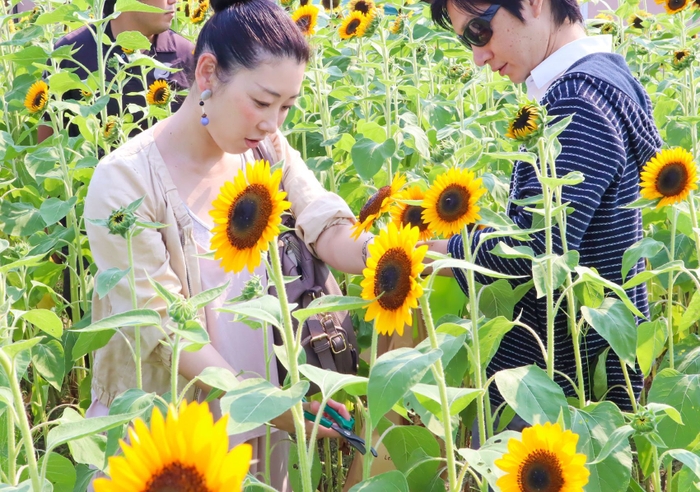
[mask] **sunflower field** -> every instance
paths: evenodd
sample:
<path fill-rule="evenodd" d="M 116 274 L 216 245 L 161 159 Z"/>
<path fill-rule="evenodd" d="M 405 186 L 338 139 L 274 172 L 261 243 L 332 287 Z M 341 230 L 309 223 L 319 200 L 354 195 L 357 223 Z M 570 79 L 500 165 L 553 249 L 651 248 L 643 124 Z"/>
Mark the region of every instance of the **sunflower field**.
<path fill-rule="evenodd" d="M 561 189 L 586 180 L 582 173 L 558 176 L 553 165 L 567 120 L 549 126 L 546 110 L 526 98 L 525 89 L 475 64 L 456 36 L 433 25 L 427 3 L 399 0 L 306 1 L 280 0 L 313 47 L 302 94 L 283 126 L 284 133 L 325 187 L 341 196 L 359 217 L 355 233 L 374 232 L 364 275 L 334 273 L 346 295 L 323 297 L 292 313 L 299 322 L 319 312 L 351 311 L 362 359 L 358 375 L 329 372 L 307 364 L 294 331 L 276 244 L 281 220 L 271 220 L 262 243 L 270 241 L 269 256 L 217 257 L 235 272 L 267 260 L 270 282 L 280 293 L 279 300 L 253 286 L 227 309 L 252 326 L 275 325 L 284 343 L 275 351 L 290 373 L 282 389 L 262 379 L 240 381 L 224 370 L 205 370 L 198 378 L 213 388 L 209 399 L 219 398 L 228 415 L 214 423 L 206 403 L 187 402 L 175 376 L 169 394 L 157 396 L 136 386 L 117 397 L 105 417 L 85 418 L 90 402 L 92 354 L 125 327 L 161 326 L 161 314 L 144 306 L 94 322 L 90 319 L 93 292 L 103 296 L 133 270 L 96 272 L 86 234 L 82 206 L 98 160 L 126 141 L 136 125 L 151 125 L 170 114 L 165 103 L 175 95 L 166 81 L 155 81 L 145 95 L 146 107 L 124 106 L 118 116 L 107 116 L 106 105 L 133 66 L 155 71 L 160 65 L 142 53 L 148 41 L 137 33 L 116 37 L 127 59 L 103 61 L 118 74 L 108 86 L 103 68 L 84 81 L 57 66 L 75 52 L 53 46 L 62 35 L 89 23 L 102 36 L 108 19 L 99 19 L 103 0 L 38 1 L 34 10 L 12 13 L 16 0 L 8 0 L 0 11 L 0 491 L 85 491 L 95 476 L 95 491 L 196 490 L 200 491 L 269 490 L 269 474 L 247 475 L 252 450 L 245 445 L 228 450 L 227 436 L 256 428 L 291 409 L 297 430 L 289 459 L 290 481 L 295 492 L 369 491 L 434 492 L 469 490 L 515 492 L 683 492 L 700 489 L 700 228 L 696 200 L 700 118 L 700 1 L 658 0 L 666 12 L 651 16 L 637 0 L 621 1 L 619 7 L 585 22 L 589 34 L 607 34 L 649 94 L 664 147 L 643 169 L 639 200 L 627 206 L 641 209 L 645 236 L 624 253 L 621 286 L 580 264 L 577 250 L 555 254 L 551 239 L 555 227 L 565 227 L 567 203 L 561 201 Z M 501 371 L 487 378 L 486 367 L 509 330 L 530 330 L 514 307 L 531 288 L 546 301 L 549 328 L 558 310 L 567 313 L 577 373 L 567 397 L 554 368 L 557 352 L 552 336 L 538 342 L 546 364 Z M 460 234 L 467 246 L 479 228 L 493 227 L 492 237 L 521 239 L 523 247 L 498 246 L 493 254 L 530 261 L 533 271 L 526 282 L 474 264 L 475 250 L 465 247 L 465 261 L 429 251 L 420 242 Z M 179 351 L 209 343 L 195 313 L 224 291 L 215 288 L 190 299 L 178 298 L 153 281 L 153 295 L 164 299 L 170 319 L 173 374 L 177 374 Z M 335 440 L 316 440 L 321 415 L 308 436 L 301 404 L 311 382 L 321 389 L 312 399 L 323 405 L 331 398 L 348 404 L 356 422 L 353 431 L 365 440 L 365 455 Z M 537 171 L 543 192 L 522 204 L 539 218 L 529 231 L 518 228 L 505 213 L 514 161 L 530 163 Z M 618 360 L 626 380 L 617 388 L 608 388 L 605 362 L 590 368 L 590 397 L 583 382 L 582 339 L 593 329 L 611 346 L 599 359 Z M 179 5 L 172 29 L 193 41 L 210 13 L 208 0 L 186 0 Z M 100 225 L 127 239 L 156 224 L 139 220 L 138 203 L 125 203 Z M 643 318 L 626 292 L 644 283 L 648 291 L 650 315 Z M 537 255 L 526 245 L 531 233 L 542 230 L 548 239 L 545 253 Z M 264 182 L 279 182 L 280 172 L 262 165 L 248 172 Z M 438 273 L 462 267 L 469 293 L 465 297 L 454 279 Z M 118 0 L 114 12 L 148 11 L 138 0 Z M 645 376 L 641 397 L 635 400 L 629 374 L 639 371 Z M 616 389 L 629 397 L 629 408 L 622 409 L 604 397 Z M 503 429 L 516 417 L 531 425 L 520 432 Z M 50 124 L 54 134 L 38 144 L 37 127 Z M 493 407 L 488 393 L 496 387 L 505 402 Z M 82 101 L 62 100 L 66 91 L 81 90 Z M 280 215 L 289 205 L 278 196 L 273 215 Z M 78 127 L 80 136 L 69 137 L 65 121 Z M 644 258 L 646 270 L 627 275 Z M 133 350 L 135 366 L 141 367 L 140 350 Z"/>

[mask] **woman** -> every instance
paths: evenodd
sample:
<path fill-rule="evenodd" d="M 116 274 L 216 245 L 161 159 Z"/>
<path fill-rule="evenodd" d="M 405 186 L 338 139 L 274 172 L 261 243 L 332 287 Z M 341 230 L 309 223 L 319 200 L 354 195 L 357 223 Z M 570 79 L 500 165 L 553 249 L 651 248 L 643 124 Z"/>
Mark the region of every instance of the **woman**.
<path fill-rule="evenodd" d="M 209 367 L 220 367 L 249 378 L 268 375 L 273 384 L 279 384 L 275 364 L 265 367 L 273 348 L 263 345 L 263 332 L 232 321 L 231 316 L 214 310 L 223 300 L 238 296 L 251 273 L 226 274 L 217 262 L 196 257 L 209 249 L 213 223 L 209 213 L 223 183 L 232 179 L 245 163 L 254 161 L 253 149 L 263 147 L 273 162 L 284 161 L 282 185 L 288 194 L 299 235 L 316 255 L 337 269 L 351 273 L 360 273 L 364 266 L 362 249 L 370 234 L 356 242 L 350 236 L 355 217 L 342 199 L 324 190 L 279 129 L 300 91 L 310 50 L 304 37 L 282 8 L 266 0 L 216 0 L 211 3 L 215 13 L 203 27 L 195 49 L 194 83 L 180 110 L 107 156 L 95 170 L 85 203 L 86 218 L 107 218 L 112 211 L 144 196 L 137 213 L 143 220 L 165 223 L 167 228 L 147 229 L 133 239 L 137 305 L 159 310 L 165 320 L 165 304 L 153 294 L 148 275 L 174 293 L 190 298 L 203 290 L 229 282 L 228 290 L 205 310 L 203 322 L 212 342 L 197 352 L 181 352 L 179 369 L 183 385 Z M 95 354 L 90 415 L 103 415 L 116 396 L 136 386 L 135 369 L 124 337 L 116 336 Z M 169 390 L 169 348 L 161 343 L 162 333 L 155 327 L 141 327 L 144 390 L 162 394 Z M 100 271 L 128 268 L 124 239 L 86 221 L 93 256 Z M 93 298 L 93 320 L 132 309 L 131 293 L 125 278 L 102 299 Z M 286 491 L 286 447 L 277 445 L 269 464 L 274 467 L 271 486 Z M 263 427 L 231 439 L 231 445 L 247 440 L 254 445 L 254 459 L 263 460 L 250 468 L 254 474 L 264 467 Z M 293 430 L 290 412 L 272 422 L 283 431 Z M 337 433 L 321 428 L 319 437 L 337 437 Z M 333 401 L 332 405 L 346 417 L 350 417 L 345 407 Z M 284 432 L 274 432 L 273 445 L 286 437 Z M 253 272 L 266 280 L 265 267 L 259 267 Z M 133 346 L 133 329 L 122 330 Z M 210 389 L 198 382 L 200 390 Z"/>

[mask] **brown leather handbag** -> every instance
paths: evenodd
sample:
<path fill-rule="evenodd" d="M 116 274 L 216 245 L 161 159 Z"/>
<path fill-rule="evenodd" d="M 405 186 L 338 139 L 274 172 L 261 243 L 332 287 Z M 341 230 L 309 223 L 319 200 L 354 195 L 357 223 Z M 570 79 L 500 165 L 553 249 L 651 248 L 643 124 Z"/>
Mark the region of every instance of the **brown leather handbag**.
<path fill-rule="evenodd" d="M 307 363 L 324 369 L 347 374 L 356 374 L 358 369 L 357 340 L 350 314 L 346 311 L 323 313 L 312 316 L 306 320 L 301 328 L 301 344 L 305 351 Z M 282 224 L 291 230 L 281 233 L 278 239 L 283 275 L 298 278 L 286 284 L 287 301 L 297 304 L 297 308 L 305 308 L 315 299 L 324 295 L 342 295 L 339 285 L 326 264 L 311 253 L 305 243 L 295 234 L 295 218 L 289 213 L 283 216 Z M 255 150 L 256 157 L 273 163 L 262 143 Z M 280 382 L 286 377 L 286 370 L 278 360 Z M 274 341 L 276 345 L 282 345 L 282 340 L 278 331 L 274 329 Z M 293 317 L 294 333 L 299 329 L 297 319 Z M 276 289 L 270 285 L 270 295 L 277 295 Z M 311 392 L 317 392 L 318 388 L 312 385 Z"/>

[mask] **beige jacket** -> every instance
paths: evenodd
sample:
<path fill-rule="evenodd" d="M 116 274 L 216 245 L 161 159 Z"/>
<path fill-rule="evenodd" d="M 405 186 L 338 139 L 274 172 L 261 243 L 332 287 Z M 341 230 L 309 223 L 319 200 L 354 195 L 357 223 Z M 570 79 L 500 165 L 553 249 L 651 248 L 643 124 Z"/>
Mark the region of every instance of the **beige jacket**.
<path fill-rule="evenodd" d="M 86 219 L 106 219 L 116 209 L 127 205 L 140 197 L 145 197 L 136 214 L 143 220 L 168 224 L 162 229 L 146 229 L 132 240 L 138 306 L 157 310 L 163 318 L 164 328 L 167 319 L 165 302 L 155 295 L 146 275 L 161 283 L 172 292 L 191 297 L 202 291 L 192 222 L 159 152 L 150 129 L 136 137 L 102 160 L 96 169 L 85 200 L 84 215 Z M 326 228 L 342 222 L 354 223 L 354 217 L 348 206 L 340 197 L 325 190 L 305 164 L 298 152 L 291 148 L 282 134 L 278 132 L 265 140 L 266 148 L 276 162 L 284 159 L 283 183 L 296 218 L 298 234 L 313 252 L 316 240 Z M 125 326 L 105 346 L 95 352 L 92 384 L 93 394 L 108 407 L 115 397 L 136 385 L 135 366 L 126 340 L 134 346 L 134 328 Z M 170 387 L 170 348 L 160 342 L 164 335 L 157 327 L 141 327 L 143 390 L 164 394 Z M 126 269 L 128 265 L 126 242 L 121 236 L 110 235 L 105 227 L 95 225 L 86 220 L 86 228 L 94 260 L 100 272 L 113 268 Z M 102 300 L 94 293 L 92 307 L 92 322 L 132 309 L 132 301 L 126 276 Z M 244 155 L 249 162 L 255 160 L 251 150 Z M 199 318 L 207 326 L 202 309 Z"/>

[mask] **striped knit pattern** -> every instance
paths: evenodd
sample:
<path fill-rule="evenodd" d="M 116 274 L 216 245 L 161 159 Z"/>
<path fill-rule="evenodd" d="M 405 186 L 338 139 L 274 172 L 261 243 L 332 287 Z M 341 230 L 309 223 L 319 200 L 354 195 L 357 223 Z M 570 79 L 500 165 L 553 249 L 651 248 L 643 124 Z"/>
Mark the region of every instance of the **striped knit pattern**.
<path fill-rule="evenodd" d="M 648 95 L 642 91 L 643 100 L 625 93 L 614 85 L 599 78 L 573 68 L 552 85 L 542 101 L 550 115 L 557 117 L 556 121 L 573 113 L 573 120 L 559 138 L 563 150 L 556 161 L 557 176 L 563 176 L 570 172 L 579 171 L 586 177 L 583 183 L 563 188 L 563 202 L 569 202 L 574 211 L 567 216 L 567 242 L 569 249 L 579 251 L 581 265 L 596 269 L 604 278 L 622 285 L 621 266 L 624 251 L 642 238 L 641 211 L 621 208 L 638 198 L 641 167 L 655 154 L 662 143 L 652 117 Z M 497 353 L 487 368 L 488 377 L 500 370 L 532 364 L 545 368 L 545 362 L 538 344 L 527 330 L 515 327 L 504 338 Z M 531 262 L 523 259 L 506 259 L 490 254 L 491 250 L 501 241 L 511 246 L 528 245 L 537 255 L 545 252 L 544 232 L 532 234 L 533 241 L 522 242 L 509 238 L 488 239 L 480 249 L 475 263 L 503 273 L 531 277 Z M 562 309 L 555 318 L 555 368 L 576 381 L 572 340 L 567 327 L 567 316 Z M 546 345 L 546 297 L 538 299 L 533 287 L 516 306 L 514 314 L 521 316 L 521 320 L 535 330 Z M 511 181 L 510 199 L 522 199 L 541 194 L 542 188 L 530 164 L 518 160 L 514 165 Z M 610 350 L 607 361 L 608 399 L 627 411 L 631 407 L 618 357 Z M 582 340 L 582 352 L 586 392 L 590 398 L 590 383 L 597 356 L 609 345 L 593 328 L 588 328 Z M 509 201 L 507 214 L 522 229 L 530 228 L 533 215 Z M 648 316 L 647 287 L 643 284 L 626 292 L 641 312 Z M 453 257 L 465 258 L 461 236 L 457 235 L 449 239 L 448 250 Z M 629 371 L 637 396 L 641 391 L 643 379 L 640 371 Z M 554 253 L 562 254 L 561 236 L 558 227 L 553 230 Z M 562 376 L 556 376 L 555 380 L 561 385 L 568 396 L 575 395 L 574 389 Z M 461 288 L 467 293 L 466 279 L 462 271 L 454 270 L 455 276 Z M 493 384 L 491 390 L 491 402 L 497 406 L 503 401 Z M 641 259 L 630 271 L 628 279 L 644 269 L 644 263 Z M 485 285 L 493 280 L 477 274 L 477 281 Z M 482 234 L 489 232 L 488 228 L 477 232 L 473 244 L 477 244 Z M 530 279 L 512 281 L 513 287 Z M 629 78 L 641 88 L 626 69 Z"/>

